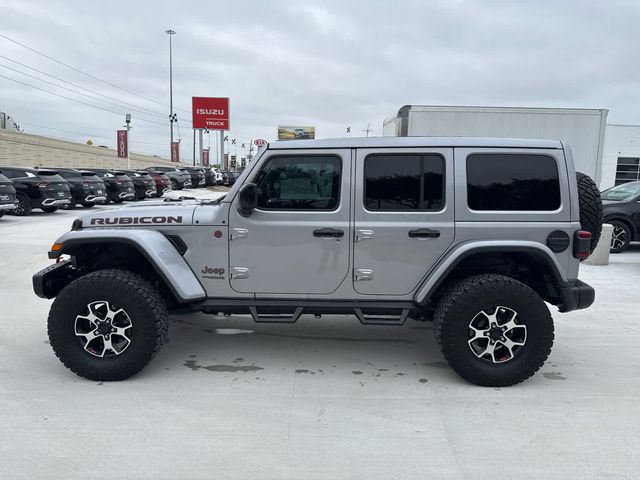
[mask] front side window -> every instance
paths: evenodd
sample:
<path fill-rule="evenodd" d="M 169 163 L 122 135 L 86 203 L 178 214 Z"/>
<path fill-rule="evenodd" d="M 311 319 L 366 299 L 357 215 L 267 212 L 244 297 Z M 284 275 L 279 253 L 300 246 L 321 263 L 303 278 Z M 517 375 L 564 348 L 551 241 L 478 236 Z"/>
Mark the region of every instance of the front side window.
<path fill-rule="evenodd" d="M 335 210 L 339 203 L 341 162 L 338 157 L 317 155 L 301 156 L 293 156 L 271 157 L 265 164 L 256 178 L 255 182 L 258 188 L 258 208 L 273 210 Z"/>
<path fill-rule="evenodd" d="M 426 211 L 439 211 L 443 209 L 444 203 L 444 173 L 445 165 L 443 156 L 435 154 L 373 154 L 366 156 L 364 164 L 364 200 L 366 209 L 372 211 L 392 211 L 403 210 Z"/>
<path fill-rule="evenodd" d="M 548 155 L 534 154 L 519 154 L 484 153 L 468 155 L 466 163 L 467 171 L 467 189 L 468 205 L 471 210 L 482 211 L 553 211 L 558 209 L 561 205 L 559 180 L 557 164 L 554 158 Z"/>

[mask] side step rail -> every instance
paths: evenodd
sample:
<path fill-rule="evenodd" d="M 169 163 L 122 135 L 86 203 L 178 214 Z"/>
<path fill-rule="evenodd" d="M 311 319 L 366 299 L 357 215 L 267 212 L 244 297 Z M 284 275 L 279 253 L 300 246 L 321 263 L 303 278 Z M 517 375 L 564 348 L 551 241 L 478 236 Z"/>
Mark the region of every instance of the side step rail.
<path fill-rule="evenodd" d="M 355 308 L 354 311 L 356 316 L 361 323 L 365 325 L 403 325 L 409 313 L 410 309 L 402 309 L 398 315 L 378 314 L 365 314 L 361 308 Z"/>
<path fill-rule="evenodd" d="M 294 323 L 298 320 L 302 313 L 305 307 L 297 307 L 291 315 L 287 314 L 260 314 L 255 306 L 250 306 L 249 309 L 252 317 L 255 322 L 274 323 Z"/>

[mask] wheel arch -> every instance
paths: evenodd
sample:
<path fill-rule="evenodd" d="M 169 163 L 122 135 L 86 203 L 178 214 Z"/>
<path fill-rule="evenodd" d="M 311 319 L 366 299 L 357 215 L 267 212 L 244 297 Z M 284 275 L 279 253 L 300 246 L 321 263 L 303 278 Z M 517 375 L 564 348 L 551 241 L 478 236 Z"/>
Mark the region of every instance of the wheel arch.
<path fill-rule="evenodd" d="M 49 252 L 50 258 L 56 258 L 63 254 L 70 255 L 73 259 L 74 268 L 87 271 L 93 271 L 105 268 L 113 268 L 118 265 L 125 268 L 133 266 L 132 270 L 154 277 L 171 293 L 177 303 L 187 303 L 202 300 L 206 297 L 204 289 L 174 244 L 160 232 L 153 230 L 140 230 L 130 229 L 102 231 L 95 230 L 70 231 L 55 242 L 62 246 L 54 252 Z"/>
<path fill-rule="evenodd" d="M 429 273 L 414 296 L 414 301 L 422 307 L 440 298 L 453 283 L 469 276 L 481 273 L 498 273 L 513 277 L 532 288 L 545 300 L 555 305 L 565 305 L 565 301 L 563 287 L 569 283 L 556 257 L 546 246 L 536 242 L 483 241 L 464 244 L 451 251 Z"/>

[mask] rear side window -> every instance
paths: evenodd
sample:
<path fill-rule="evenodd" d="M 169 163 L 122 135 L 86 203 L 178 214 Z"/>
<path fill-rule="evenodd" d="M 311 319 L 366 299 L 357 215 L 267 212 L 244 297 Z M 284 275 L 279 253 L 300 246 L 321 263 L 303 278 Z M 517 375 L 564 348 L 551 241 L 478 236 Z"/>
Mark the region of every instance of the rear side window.
<path fill-rule="evenodd" d="M 468 155 L 466 163 L 467 171 L 467 187 L 468 205 L 471 210 L 482 211 L 554 211 L 560 207 L 560 190 L 557 164 L 554 158 L 548 155 L 532 154 L 513 154 L 485 153 Z"/>
<path fill-rule="evenodd" d="M 444 205 L 444 173 L 445 165 L 443 156 L 435 154 L 422 155 L 418 154 L 374 154 L 366 156 L 364 164 L 364 200 L 366 209 L 372 211 L 396 211 L 400 210 L 429 211 L 441 211 Z"/>
<path fill-rule="evenodd" d="M 255 182 L 258 188 L 258 207 L 271 210 L 335 210 L 339 203 L 341 162 L 338 157 L 317 155 L 293 156 L 273 157 L 267 161 L 258 175 Z M 233 178 L 229 171 L 228 175 Z"/>

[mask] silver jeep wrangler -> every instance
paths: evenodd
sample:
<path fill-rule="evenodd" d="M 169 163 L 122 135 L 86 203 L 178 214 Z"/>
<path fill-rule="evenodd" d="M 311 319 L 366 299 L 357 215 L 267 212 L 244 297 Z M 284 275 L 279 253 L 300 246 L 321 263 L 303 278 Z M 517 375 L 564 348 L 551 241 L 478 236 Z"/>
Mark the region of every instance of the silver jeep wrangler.
<path fill-rule="evenodd" d="M 56 240 L 48 255 L 59 262 L 33 276 L 34 290 L 39 297 L 55 298 L 48 319 L 49 342 L 62 363 L 78 375 L 95 380 L 121 380 L 140 372 L 167 340 L 169 313 L 196 311 L 213 314 L 250 314 L 256 322 L 294 322 L 303 314 L 354 314 L 362 324 L 399 325 L 407 320 L 433 321 L 435 338 L 449 364 L 461 377 L 482 386 L 509 386 L 529 378 L 543 365 L 553 344 L 554 327 L 547 303 L 565 312 L 591 306 L 595 290 L 578 279 L 579 263 L 594 249 L 600 233 L 602 209 L 599 192 L 589 177 L 575 172 L 570 148 L 560 141 L 515 139 L 406 137 L 402 138 L 355 138 L 275 142 L 264 147 L 227 195 L 214 201 L 177 200 L 91 213 L 73 221 L 72 230 Z"/>

